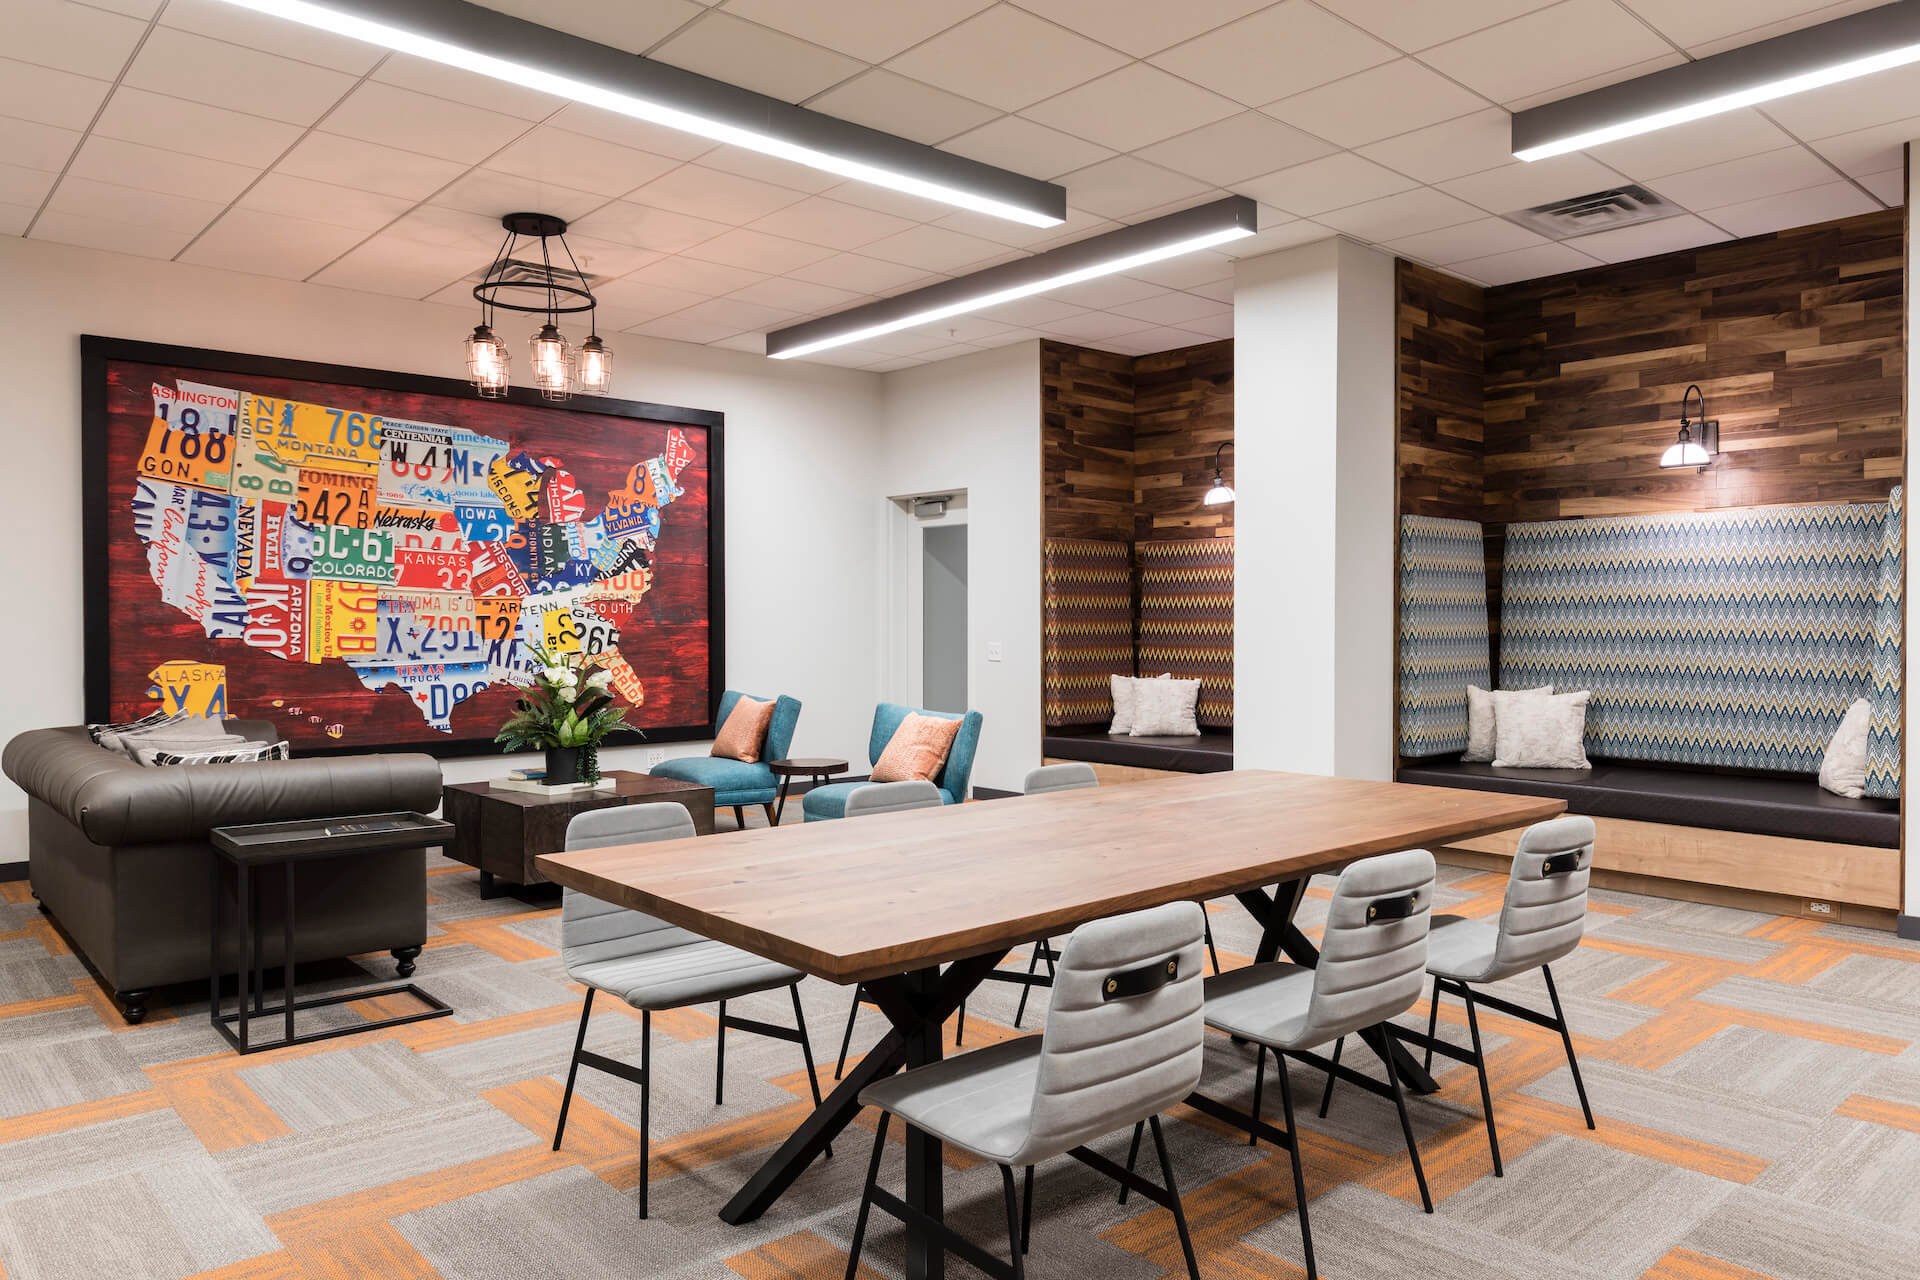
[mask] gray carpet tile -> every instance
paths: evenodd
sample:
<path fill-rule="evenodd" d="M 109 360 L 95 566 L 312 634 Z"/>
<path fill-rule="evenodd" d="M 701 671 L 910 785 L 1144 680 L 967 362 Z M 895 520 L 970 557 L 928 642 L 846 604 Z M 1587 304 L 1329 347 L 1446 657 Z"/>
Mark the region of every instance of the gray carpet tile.
<path fill-rule="evenodd" d="M 1895 1002 L 1881 997 L 1877 988 L 1867 987 L 1851 990 L 1837 986 L 1790 985 L 1737 975 L 1708 988 L 1697 997 L 1702 1004 L 1726 1006 L 1901 1041 L 1920 1041 L 1920 1004 Z"/>
<path fill-rule="evenodd" d="M 1621 1121 L 1770 1160 L 1781 1158 L 1807 1139 L 1817 1122 L 1804 1113 L 1771 1104 L 1743 1090 L 1681 1076 L 1647 1073 L 1600 1060 L 1583 1063 L 1583 1077 L 1595 1115 L 1601 1121 Z M 1579 1105 L 1570 1072 L 1560 1068 L 1524 1089 L 1525 1094 L 1570 1107 Z"/>
<path fill-rule="evenodd" d="M 581 1277 L 631 1275 L 635 1270 L 637 1237 L 644 1231 L 650 1238 L 649 1256 L 667 1257 L 696 1246 L 706 1224 L 689 1239 L 666 1215 L 644 1225 L 636 1222 L 634 1200 L 583 1169 L 571 1168 L 446 1203 L 395 1219 L 396 1228 L 443 1274 L 473 1280 L 577 1280 Z"/>
<path fill-rule="evenodd" d="M 100 1032 L 92 1037 L 18 1044 L 5 1048 L 0 1071 L 0 1117 L 16 1116 L 142 1090 L 148 1086 L 148 1080 L 111 1033 Z"/>
<path fill-rule="evenodd" d="M 234 1190 L 202 1161 L 189 1160 L 104 1178 L 86 1185 L 51 1191 L 0 1205 L 0 1251 L 15 1276 L 95 1276 L 126 1280 L 167 1280 L 227 1265 L 276 1250 L 280 1243 L 253 1214 L 234 1212 Z"/>
<path fill-rule="evenodd" d="M 1920 1235 L 1920 1134 L 1863 1121 L 1833 1116 L 1807 1135 L 1805 1140 L 1761 1175 L 1754 1187 L 1821 1209 Z"/>
<path fill-rule="evenodd" d="M 1738 1026 L 1725 1028 L 1653 1073 L 1658 1080 L 1717 1094 L 1729 1105 L 1742 1108 L 1753 1102 L 1809 1119 L 1822 1119 L 1853 1094 L 1862 1091 L 1887 1068 L 1884 1054 Z"/>
<path fill-rule="evenodd" d="M 1755 1188 L 1738 1188 L 1680 1240 L 1682 1247 L 1781 1280 L 1902 1280 L 1913 1275 L 1919 1242 L 1912 1234 Z"/>
<path fill-rule="evenodd" d="M 465 1099 L 470 1091 L 397 1041 L 349 1046 L 327 1054 L 264 1061 L 239 1073 L 246 1086 L 297 1134 L 423 1108 L 432 1108 Z"/>

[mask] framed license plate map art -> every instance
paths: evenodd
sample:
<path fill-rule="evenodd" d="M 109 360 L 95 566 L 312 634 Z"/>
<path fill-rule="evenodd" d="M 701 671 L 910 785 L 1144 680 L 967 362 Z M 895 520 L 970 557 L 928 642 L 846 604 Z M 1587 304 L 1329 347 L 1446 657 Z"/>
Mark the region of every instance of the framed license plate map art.
<path fill-rule="evenodd" d="M 505 399 L 482 399 L 461 381 L 86 336 L 82 338 L 87 719 L 120 723 L 162 709 L 271 721 L 299 755 L 407 748 L 447 755 L 487 753 L 539 651 L 580 652 L 607 669 L 631 723 L 657 742 L 711 736 L 724 670 L 720 413 L 590 397 L 555 406 L 518 387 Z"/>

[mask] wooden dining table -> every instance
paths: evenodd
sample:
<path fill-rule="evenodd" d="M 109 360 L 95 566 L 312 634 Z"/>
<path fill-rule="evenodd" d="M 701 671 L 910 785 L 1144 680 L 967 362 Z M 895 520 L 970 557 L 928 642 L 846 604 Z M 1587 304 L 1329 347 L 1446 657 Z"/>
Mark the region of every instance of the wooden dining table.
<path fill-rule="evenodd" d="M 1370 855 L 1470 839 L 1552 818 L 1565 808 L 1555 799 L 1246 769 L 662 842 L 545 855 L 536 864 L 550 881 L 640 911 L 841 985 L 860 983 L 890 1023 L 889 1031 L 720 1211 L 734 1225 L 758 1219 L 858 1114 L 860 1091 L 896 1071 L 938 1060 L 942 1052 L 941 1026 L 1011 949 L 1100 918 L 1175 901 L 1235 897 L 1263 928 L 1255 959 L 1315 965 L 1319 953 L 1293 920 L 1310 878 Z M 943 1211 L 940 1143 L 908 1129 L 906 1200 L 936 1220 Z M 923 1232 L 909 1230 L 908 1276 L 925 1280 L 944 1275 L 943 1255 Z M 1377 1050 L 1392 1058 L 1410 1089 L 1431 1093 L 1436 1084 L 1398 1043 L 1383 1038 Z"/>

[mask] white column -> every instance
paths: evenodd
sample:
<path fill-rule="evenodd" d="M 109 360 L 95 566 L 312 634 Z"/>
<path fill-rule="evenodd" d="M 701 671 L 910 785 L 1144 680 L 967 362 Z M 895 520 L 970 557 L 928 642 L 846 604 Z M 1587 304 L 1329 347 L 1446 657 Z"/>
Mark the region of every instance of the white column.
<path fill-rule="evenodd" d="M 1393 680 L 1395 471 L 1395 272 L 1390 257 L 1337 238 L 1240 262 L 1235 273 L 1235 745 L 1237 766 L 1379 779 L 1390 777 L 1393 760 Z"/>
<path fill-rule="evenodd" d="M 1915 675 L 1910 658 L 1916 634 L 1916 618 L 1912 603 L 1920 597 L 1920 569 L 1916 568 L 1912 531 L 1913 494 L 1907 494 L 1908 530 L 1905 539 L 1905 597 L 1907 618 L 1903 640 L 1902 778 L 1904 791 L 1911 791 L 1913 754 L 1910 745 L 1919 720 L 1920 698 L 1916 698 Z M 1902 936 L 1920 938 L 1920 854 L 1916 854 L 1913 805 L 1902 798 L 1902 847 L 1904 867 L 1904 902 L 1900 924 Z M 1920 321 L 1920 291 L 1914 288 L 1916 262 L 1912 235 L 1908 235 L 1906 251 L 1906 277 L 1907 335 L 1914 334 Z M 1903 445 L 1903 456 L 1911 459 L 1914 441 L 1913 424 L 1920 407 L 1910 358 L 1906 370 L 1906 435 Z M 1907 205 L 1912 210 L 1916 185 L 1914 170 L 1914 143 L 1907 143 Z"/>

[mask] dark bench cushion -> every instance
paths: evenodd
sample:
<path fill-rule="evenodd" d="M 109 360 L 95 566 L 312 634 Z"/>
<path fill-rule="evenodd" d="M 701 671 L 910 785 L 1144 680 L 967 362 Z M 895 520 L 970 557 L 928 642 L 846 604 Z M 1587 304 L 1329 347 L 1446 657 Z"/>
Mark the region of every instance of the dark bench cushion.
<path fill-rule="evenodd" d="M 1900 829 L 1898 801 L 1872 798 L 1850 799 L 1822 790 L 1813 779 L 1723 774 L 1601 761 L 1589 770 L 1495 768 L 1489 764 L 1448 761 L 1421 761 L 1398 769 L 1398 781 L 1565 799 L 1574 814 L 1889 848 L 1899 847 Z"/>
<path fill-rule="evenodd" d="M 1230 771 L 1233 767 L 1233 736 L 1230 730 L 1208 730 L 1193 736 L 1148 736 L 1108 735 L 1100 725 L 1088 728 L 1060 728 L 1049 730 L 1043 737 L 1043 756 L 1050 758 L 1111 764 L 1166 771 L 1197 773 Z"/>

